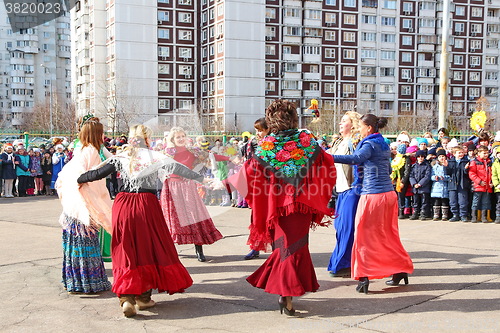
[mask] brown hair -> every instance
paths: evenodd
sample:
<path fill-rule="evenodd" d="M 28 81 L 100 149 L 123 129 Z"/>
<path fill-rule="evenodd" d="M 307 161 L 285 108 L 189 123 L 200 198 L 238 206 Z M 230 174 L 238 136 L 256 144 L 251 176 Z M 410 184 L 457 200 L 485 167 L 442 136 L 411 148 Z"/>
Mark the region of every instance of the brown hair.
<path fill-rule="evenodd" d="M 373 114 L 366 114 L 361 117 L 361 121 L 368 126 L 372 127 L 374 133 L 378 132 L 379 130 L 380 129 L 385 127 L 388 123 L 388 122 L 387 118 L 382 117 L 378 117 Z"/>
<path fill-rule="evenodd" d="M 97 117 L 92 117 L 85 122 L 82 126 L 79 135 L 79 139 L 82 143 L 83 147 L 89 146 L 90 145 L 94 147 L 98 150 L 100 150 L 100 148 L 103 143 L 103 139 L 104 129 L 102 124 Z"/>
<path fill-rule="evenodd" d="M 259 131 L 267 131 L 268 129 L 268 128 L 265 117 L 262 117 L 258 119 L 254 122 L 254 128 L 258 130 Z"/>
<path fill-rule="evenodd" d="M 266 115 L 265 119 L 270 132 L 273 133 L 277 133 L 284 130 L 293 129 L 298 127 L 298 117 L 295 104 L 289 101 L 280 99 L 276 99 L 267 107 L 266 111 Z"/>
<path fill-rule="evenodd" d="M 477 152 L 481 152 L 484 151 L 489 152 L 489 151 L 488 147 L 484 146 L 485 145 L 481 145 L 477 148 Z"/>

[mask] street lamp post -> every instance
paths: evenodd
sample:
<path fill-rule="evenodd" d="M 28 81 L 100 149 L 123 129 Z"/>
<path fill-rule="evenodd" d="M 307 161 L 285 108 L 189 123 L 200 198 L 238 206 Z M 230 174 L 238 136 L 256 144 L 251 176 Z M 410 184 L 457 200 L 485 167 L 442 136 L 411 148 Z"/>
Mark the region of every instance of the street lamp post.
<path fill-rule="evenodd" d="M 50 91 L 49 100 L 49 112 L 50 132 L 50 136 L 53 137 L 53 98 L 52 93 L 53 95 L 52 82 L 52 76 L 50 76 L 49 87 Z M 44 68 L 44 72 L 47 71 L 51 74 L 50 69 L 48 68 L 43 64 L 39 65 L 43 68 Z"/>

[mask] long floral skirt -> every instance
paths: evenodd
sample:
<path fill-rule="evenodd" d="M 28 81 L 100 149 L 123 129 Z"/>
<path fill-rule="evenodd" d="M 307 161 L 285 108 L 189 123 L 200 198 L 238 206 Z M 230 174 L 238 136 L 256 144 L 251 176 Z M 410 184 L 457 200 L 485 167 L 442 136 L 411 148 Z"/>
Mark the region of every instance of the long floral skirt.
<path fill-rule="evenodd" d="M 337 215 L 334 222 L 334 227 L 336 231 L 336 245 L 330 259 L 328 267 L 328 271 L 335 273 L 342 269 L 351 267 L 351 256 L 354 239 L 355 219 L 358 202 L 360 197 L 354 189 L 348 189 L 340 194 L 337 199 L 336 210 Z"/>
<path fill-rule="evenodd" d="M 399 234 L 398 221 L 398 205 L 396 191 L 385 192 L 385 193 L 361 195 L 357 209 L 355 223 L 356 226 L 352 256 L 351 276 L 357 280 L 362 277 L 367 277 L 370 279 L 384 278 L 396 273 L 413 273 L 413 264 L 409 255 L 402 245 Z"/>
<path fill-rule="evenodd" d="M 298 213 L 279 218 L 279 222 L 274 231 L 273 252 L 265 262 L 251 275 L 246 280 L 255 287 L 263 289 L 268 293 L 286 296 L 300 296 L 307 292 L 314 292 L 318 290 L 319 286 L 317 280 L 308 246 L 309 229 L 312 218 L 312 214 L 303 214 Z"/>
<path fill-rule="evenodd" d="M 198 193 L 196 183 L 192 180 L 188 180 L 166 179 L 161 194 L 161 207 L 167 224 L 174 242 L 178 244 L 191 244 L 200 245 L 211 244 L 224 237 L 216 228 L 201 198 Z"/>
<path fill-rule="evenodd" d="M 91 227 L 87 227 L 75 219 L 64 215 L 65 225 L 62 236 L 63 250 L 62 282 L 67 292 L 78 292 L 89 293 L 105 291 L 111 289 L 111 284 L 108 280 L 101 255 L 98 232 Z"/>
<path fill-rule="evenodd" d="M 171 294 L 183 291 L 192 285 L 192 280 L 188 272 L 179 260 L 178 255 L 164 219 L 157 197 L 151 193 L 126 193 L 122 192 L 117 195 L 113 206 L 112 215 L 113 228 L 112 245 L 113 274 L 114 278 L 113 291 L 119 296 L 123 294 L 130 294 L 139 295 L 151 289 L 156 289 L 160 292 L 167 292 Z"/>

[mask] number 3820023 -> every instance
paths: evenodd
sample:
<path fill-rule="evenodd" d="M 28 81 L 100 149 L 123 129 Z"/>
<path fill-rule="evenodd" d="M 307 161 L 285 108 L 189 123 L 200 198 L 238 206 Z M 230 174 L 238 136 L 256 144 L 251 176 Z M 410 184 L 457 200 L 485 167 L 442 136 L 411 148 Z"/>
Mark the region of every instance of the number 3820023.
<path fill-rule="evenodd" d="M 11 13 L 18 14 L 59 14 L 62 10 L 61 3 L 21 3 L 17 2 L 15 3 L 5 3 L 6 9 L 8 14 L 13 14 Z"/>

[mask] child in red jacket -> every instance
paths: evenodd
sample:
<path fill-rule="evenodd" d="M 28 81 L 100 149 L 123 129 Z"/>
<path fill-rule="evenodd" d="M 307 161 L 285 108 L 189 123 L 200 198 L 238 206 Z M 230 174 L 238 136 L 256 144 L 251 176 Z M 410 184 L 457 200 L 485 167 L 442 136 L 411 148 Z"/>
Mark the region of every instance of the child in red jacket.
<path fill-rule="evenodd" d="M 487 217 L 487 211 L 490 210 L 490 193 L 492 193 L 493 184 L 492 183 L 492 176 L 491 161 L 489 158 L 489 152 L 488 147 L 482 145 L 477 148 L 477 157 L 469 163 L 469 177 L 473 183 L 473 187 L 472 216 L 472 222 L 474 223 L 478 222 L 477 217 L 478 210 L 481 210 L 481 219 L 483 223 L 488 222 Z"/>

